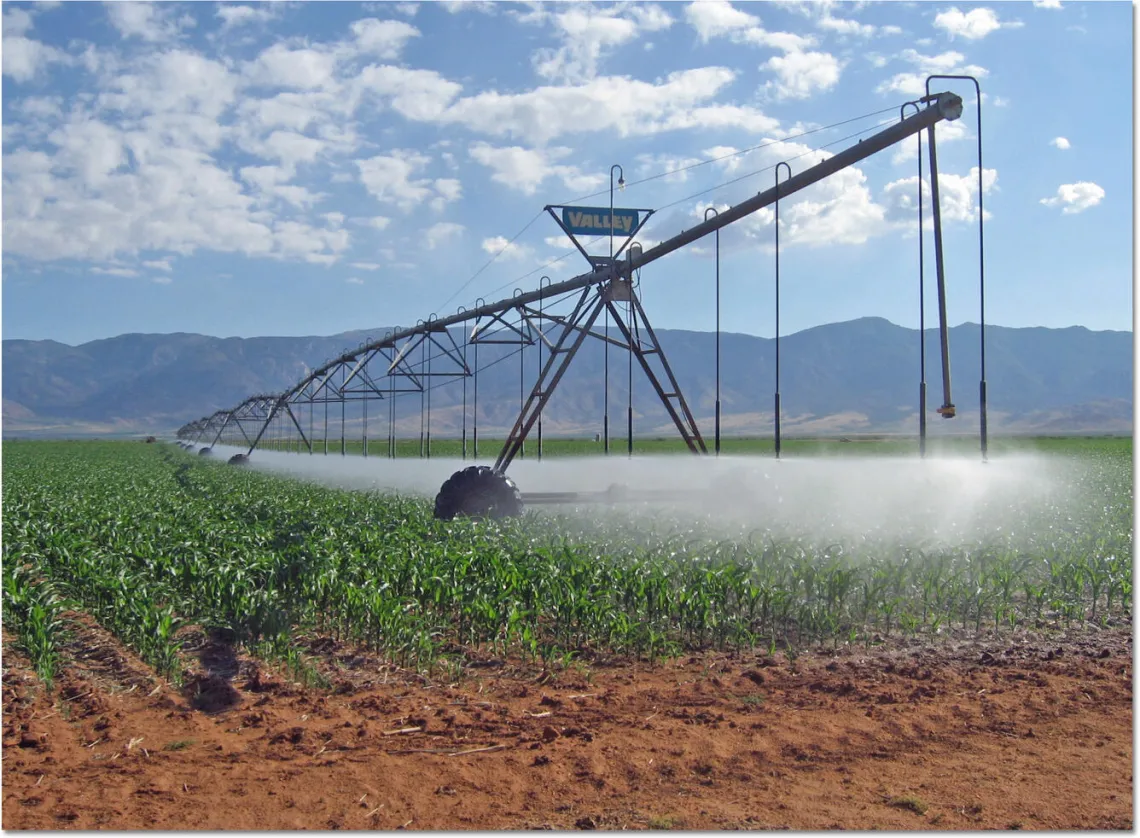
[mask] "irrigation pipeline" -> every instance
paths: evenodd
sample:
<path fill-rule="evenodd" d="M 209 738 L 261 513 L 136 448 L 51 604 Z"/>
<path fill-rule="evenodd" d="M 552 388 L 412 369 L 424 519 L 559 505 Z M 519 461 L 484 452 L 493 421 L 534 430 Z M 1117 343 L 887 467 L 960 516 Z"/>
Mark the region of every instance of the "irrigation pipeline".
<path fill-rule="evenodd" d="M 280 396 L 252 396 L 233 409 L 220 411 L 184 426 L 177 435 L 185 437 L 217 431 L 215 442 L 233 420 L 253 452 L 274 419 L 283 412 L 304 441 L 313 449 L 289 404 L 330 400 L 347 401 L 346 396 L 383 399 L 433 389 L 430 377 L 475 376 L 477 398 L 479 365 L 473 370 L 467 364 L 465 347 L 483 342 L 517 344 L 519 352 L 539 341 L 549 350 L 529 399 L 523 399 L 519 415 L 493 470 L 501 475 L 516 454 L 585 337 L 592 336 L 634 353 L 692 452 L 705 452 L 704 442 L 633 288 L 632 278 L 641 268 L 873 155 L 944 120 L 959 119 L 964 103 L 955 93 L 928 94 L 915 103 L 916 112 L 824 160 L 650 248 L 631 247 L 620 259 L 592 258 L 593 270 L 560 282 L 546 284 L 531 292 L 516 291 L 512 298 L 477 305 L 442 318 L 434 315 L 412 327 L 391 331 L 380 340 L 367 342 L 322 365 Z M 365 368 L 374 357 L 387 362 L 388 387 L 378 387 Z M 618 322 L 621 339 L 594 331 L 594 323 L 602 313 Z M 474 321 L 474 325 L 461 350 L 449 329 Z M 432 360 L 447 357 L 456 365 L 452 371 L 434 372 L 427 357 L 430 349 Z M 936 248 L 942 309 L 943 347 L 946 329 L 940 248 Z M 550 308 L 561 300 L 577 300 L 571 314 L 553 314 Z M 954 415 L 950 398 L 948 365 L 945 365 L 944 416 Z M 459 293 L 510 246 L 510 241 L 455 293 Z M 263 423 L 252 440 L 241 425 L 241 420 Z M 494 328 L 514 333 L 503 340 L 488 340 Z M 535 323 L 553 324 L 547 331 L 561 333 L 554 340 Z M 414 369 L 413 353 L 422 347 L 419 369 Z M 625 323 L 619 313 L 622 302 L 629 303 Z M 518 315 L 518 325 L 506 322 L 512 311 Z M 744 154 L 778 141 L 772 141 L 737 153 Z M 395 387 L 395 378 L 402 377 L 409 386 Z M 534 218 L 515 237 L 516 240 L 534 222 Z M 927 132 L 933 152 L 933 130 Z M 935 213 L 936 241 L 940 221 Z M 346 389 L 355 378 L 355 391 Z M 340 371 L 339 387 L 333 379 Z M 649 336 L 646 350 L 642 335 Z"/>
<path fill-rule="evenodd" d="M 746 200 L 647 250 L 632 253 L 626 262 L 605 265 L 595 270 L 513 298 L 492 303 L 436 320 L 431 324 L 401 330 L 363 349 L 394 347 L 397 342 L 477 319 L 492 316 L 515 307 L 536 302 L 543 298 L 562 294 L 609 282 L 649 264 L 771 204 L 779 197 L 785 198 L 914 134 L 931 126 L 944 119 L 958 119 L 962 110 L 962 99 L 953 93 L 933 94 L 927 107 L 910 117 L 784 181 L 778 189 L 774 187 Z M 302 384 L 282 395 L 286 398 L 296 392 Z"/>

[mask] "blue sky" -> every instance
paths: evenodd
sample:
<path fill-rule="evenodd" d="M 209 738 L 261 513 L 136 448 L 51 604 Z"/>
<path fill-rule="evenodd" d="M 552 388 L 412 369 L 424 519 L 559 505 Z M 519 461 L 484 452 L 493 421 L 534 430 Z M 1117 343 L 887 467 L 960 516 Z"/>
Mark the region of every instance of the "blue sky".
<path fill-rule="evenodd" d="M 540 274 L 565 280 L 586 265 L 544 215 L 503 248 L 548 203 L 608 204 L 610 165 L 621 164 L 628 187 L 617 195 L 618 206 L 662 208 L 638 237 L 648 245 L 692 226 L 709 204 L 724 207 L 771 186 L 775 161 L 792 158 L 793 172 L 857 141 L 917 96 L 928 73 L 973 73 L 982 84 L 987 323 L 1130 330 L 1132 323 L 1132 6 L 1127 3 L 732 3 L 707 0 L 691 4 L 483 3 L 3 3 L 3 336 L 78 343 L 128 332 L 196 332 L 220 336 L 311 335 L 400 324 L 537 287 Z M 872 314 L 912 328 L 918 322 L 915 140 L 911 139 L 786 200 L 781 206 L 781 330 L 785 332 Z M 976 106 L 971 85 L 945 83 L 967 101 L 962 120 L 938 125 L 951 324 L 978 320 Z M 764 336 L 773 334 L 774 218 L 765 210 L 721 232 L 722 328 Z M 658 328 L 713 328 L 713 241 L 707 240 L 645 268 L 642 300 Z M 928 322 L 933 324 L 933 263 L 928 263 Z M 735 184 L 690 196 L 759 170 Z"/>

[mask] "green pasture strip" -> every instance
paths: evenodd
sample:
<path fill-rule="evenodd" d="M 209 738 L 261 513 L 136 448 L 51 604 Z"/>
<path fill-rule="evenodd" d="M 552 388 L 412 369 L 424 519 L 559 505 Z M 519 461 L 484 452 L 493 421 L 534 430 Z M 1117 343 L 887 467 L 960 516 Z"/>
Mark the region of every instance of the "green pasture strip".
<path fill-rule="evenodd" d="M 405 667 L 461 667 L 465 652 L 518 653 L 537 662 L 580 654 L 670 655 L 686 649 L 800 648 L 819 643 L 870 642 L 876 634 L 934 635 L 946 627 L 1079 624 L 1128 614 L 1131 600 L 1132 500 L 1131 448 L 1111 439 L 1057 445 L 1057 455 L 1076 459 L 1074 496 L 1060 495 L 1043 510 L 993 509 L 987 514 L 1010 525 L 983 539 L 940 547 L 919 529 L 885 538 L 842 539 L 788 531 L 776 522 L 735 532 L 674 520 L 665 509 L 651 516 L 599 510 L 593 517 L 533 512 L 509 522 L 435 521 L 428 499 L 333 489 L 227 465 L 169 445 L 119 442 L 5 442 L 3 446 L 3 532 L 6 568 L 13 559 L 70 597 L 165 675 L 180 672 L 175 630 L 184 623 L 225 629 L 254 653 L 295 660 L 297 633 L 325 633 L 375 649 Z"/>
<path fill-rule="evenodd" d="M 918 454 L 918 438 L 881 435 L 855 435 L 821 438 L 783 438 L 781 456 L 905 456 Z M 999 437 L 989 439 L 988 454 L 993 457 L 1012 453 L 1093 454 L 1127 450 L 1130 457 L 1132 442 L 1131 437 Z M 543 457 L 603 456 L 603 444 L 592 439 L 555 437 L 543 439 Z M 979 439 L 975 436 L 928 437 L 926 450 L 930 456 L 946 455 L 981 456 Z M 670 455 L 693 456 L 680 437 L 640 437 L 634 439 L 634 456 Z M 721 454 L 775 456 L 774 440 L 770 437 L 733 437 L 722 437 Z M 462 440 L 449 437 L 433 437 L 430 442 L 430 457 L 459 458 L 464 454 Z M 417 458 L 429 454 L 428 444 L 417 437 L 396 439 L 396 457 Z M 259 449 L 309 454 L 309 450 L 299 438 L 263 441 Z M 503 439 L 481 438 L 479 442 L 479 459 L 494 459 L 502 448 Z M 368 439 L 368 457 L 388 457 L 387 437 Z M 358 437 L 344 440 L 344 456 L 364 455 L 364 441 Z M 610 456 L 628 456 L 627 439 L 610 438 Z M 327 456 L 342 456 L 341 438 L 330 436 L 327 441 Z M 525 443 L 522 459 L 537 458 L 538 447 L 533 437 Z M 325 440 L 316 437 L 312 444 L 313 456 L 326 456 Z M 474 460 L 475 446 L 469 436 L 467 443 L 467 457 Z M 713 452 L 713 440 L 705 440 L 709 452 Z"/>

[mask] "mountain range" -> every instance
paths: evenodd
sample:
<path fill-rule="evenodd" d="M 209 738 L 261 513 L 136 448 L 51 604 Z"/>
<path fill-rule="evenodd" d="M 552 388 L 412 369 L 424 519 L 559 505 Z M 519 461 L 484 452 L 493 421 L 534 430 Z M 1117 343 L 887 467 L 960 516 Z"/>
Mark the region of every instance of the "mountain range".
<path fill-rule="evenodd" d="M 72 346 L 53 341 L 4 340 L 2 344 L 3 431 L 5 436 L 169 433 L 186 422 L 234 405 L 255 392 L 283 392 L 320 363 L 387 331 L 379 328 L 324 337 L 217 338 L 194 334 L 129 334 Z M 997 433 L 1132 433 L 1133 333 L 1069 328 L 1014 328 L 986 326 L 986 369 L 990 429 Z M 863 318 L 806 329 L 780 338 L 780 369 L 785 434 L 916 433 L 919 372 L 919 333 L 878 318 Z M 724 434 L 769 434 L 772 430 L 776 341 L 735 333 L 721 335 L 722 426 Z M 938 332 L 925 334 L 930 432 L 972 432 L 977 428 L 980 326 L 967 323 L 949 330 L 953 398 L 960 418 L 945 423 L 932 412 L 942 403 Z M 602 430 L 604 354 L 602 343 L 589 340 L 567 371 L 544 414 L 544 434 L 589 435 Z M 704 435 L 711 438 L 715 399 L 713 333 L 662 329 L 657 335 Z M 516 346 L 490 345 L 480 347 L 479 435 L 501 434 L 518 413 L 521 373 Z M 672 433 L 668 416 L 635 363 L 634 372 L 635 431 L 639 436 Z M 432 435 L 458 434 L 462 422 L 462 382 L 455 378 L 435 388 L 431 393 Z M 624 436 L 628 395 L 628 352 L 609 349 L 611 435 Z M 420 427 L 420 396 L 413 394 L 397 399 L 399 433 L 415 435 Z M 523 357 L 523 385 L 529 389 L 537 370 L 537 351 L 530 346 Z M 372 437 L 386 434 L 387 406 L 372 402 Z M 346 423 L 358 436 L 363 417 L 356 405 Z M 340 410 L 334 409 L 334 426 L 339 436 Z M 466 398 L 471 416 L 471 381 Z"/>

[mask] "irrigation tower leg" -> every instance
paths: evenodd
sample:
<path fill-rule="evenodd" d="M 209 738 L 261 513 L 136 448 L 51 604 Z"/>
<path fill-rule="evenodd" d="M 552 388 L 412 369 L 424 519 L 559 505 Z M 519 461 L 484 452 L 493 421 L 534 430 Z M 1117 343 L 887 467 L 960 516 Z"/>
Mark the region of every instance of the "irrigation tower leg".
<path fill-rule="evenodd" d="M 517 454 L 525 437 L 529 432 L 595 322 L 605 307 L 605 294 L 601 288 L 585 288 L 581 294 L 572 314 L 562 322 L 563 328 L 555 345 L 534 386 L 508 436 L 494 466 L 495 472 L 503 473 Z M 572 343 L 569 337 L 573 334 L 577 334 Z"/>
<path fill-rule="evenodd" d="M 624 322 L 612 300 L 607 300 L 607 306 L 624 338 L 632 348 L 633 353 L 691 452 L 700 454 L 707 453 L 706 445 L 677 380 L 645 312 L 633 291 L 629 289 L 633 322 L 629 326 Z M 650 364 L 650 356 L 656 356 L 670 389 L 666 392 L 659 377 Z M 640 340 L 635 339 L 633 331 L 643 327 L 650 340 L 650 348 L 645 348 Z"/>

